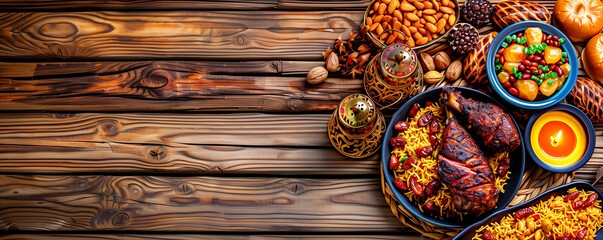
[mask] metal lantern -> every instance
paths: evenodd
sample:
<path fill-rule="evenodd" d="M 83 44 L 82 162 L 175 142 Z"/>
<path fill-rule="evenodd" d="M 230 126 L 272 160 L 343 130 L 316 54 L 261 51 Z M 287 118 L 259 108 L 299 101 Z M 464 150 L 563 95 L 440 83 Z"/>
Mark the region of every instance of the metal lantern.
<path fill-rule="evenodd" d="M 354 158 L 363 158 L 371 155 L 377 151 L 381 145 L 381 140 L 385 132 L 386 127 L 384 118 L 380 111 L 376 108 L 374 103 L 368 96 L 361 94 L 353 94 L 344 98 L 332 115 L 329 122 L 328 131 L 329 138 L 334 147 L 341 153 L 346 156 Z"/>
<path fill-rule="evenodd" d="M 387 108 L 395 105 L 402 100 L 408 99 L 418 93 L 423 84 L 423 72 L 418 60 L 417 55 L 413 49 L 406 45 L 397 43 L 388 46 L 380 42 L 380 47 L 383 49 L 381 53 L 373 58 L 366 67 L 364 78 L 364 88 L 369 97 L 381 108 Z M 390 31 L 396 31 L 391 34 L 400 34 L 406 40 L 406 36 L 401 32 L 393 29 L 388 29 L 381 34 Z"/>

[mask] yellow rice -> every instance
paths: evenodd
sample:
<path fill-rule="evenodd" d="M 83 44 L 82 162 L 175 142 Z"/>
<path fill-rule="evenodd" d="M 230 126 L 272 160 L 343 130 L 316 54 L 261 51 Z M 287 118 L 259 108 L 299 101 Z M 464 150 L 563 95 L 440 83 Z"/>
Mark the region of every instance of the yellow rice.
<path fill-rule="evenodd" d="M 406 170 L 401 168 L 403 160 L 399 167 L 394 172 L 395 176 L 408 185 L 409 190 L 404 193 L 412 202 L 416 202 L 421 211 L 424 212 L 423 208 L 426 202 L 430 200 L 433 201 L 434 205 L 439 208 L 439 218 L 460 217 L 462 220 L 462 215 L 455 209 L 451 199 L 450 189 L 444 184 L 440 184 L 440 187 L 434 195 L 430 196 L 424 201 L 418 202 L 414 193 L 411 189 L 408 183 L 411 176 L 416 176 L 420 184 L 425 186 L 434 180 L 438 180 L 437 171 L 437 156 L 439 152 L 439 148 L 435 149 L 431 156 L 423 157 L 418 157 L 414 150 L 422 147 L 431 146 L 429 139 L 429 127 L 419 127 L 417 124 L 418 119 L 425 113 L 429 111 L 433 112 L 435 118 L 440 126 L 440 131 L 435 134 L 441 140 L 445 126 L 445 107 L 438 103 L 434 103 L 429 106 L 420 109 L 414 117 L 405 119 L 409 124 L 409 128 L 398 133 L 398 137 L 403 137 L 408 141 L 404 148 L 397 147 L 392 150 L 392 154 L 401 160 L 405 156 L 412 156 L 418 159 L 417 165 L 413 165 L 410 169 Z M 508 152 L 500 153 L 489 159 L 490 166 L 493 170 L 497 169 L 500 160 L 508 156 Z M 503 187 L 506 185 L 506 180 L 509 179 L 510 171 L 503 177 L 496 176 L 495 183 L 495 187 L 504 193 Z"/>
<path fill-rule="evenodd" d="M 536 235 L 539 230 L 544 239 L 554 234 L 554 240 L 558 236 L 562 236 L 568 233 L 575 237 L 575 232 L 579 231 L 586 228 L 587 232 L 585 239 L 594 239 L 596 236 L 596 231 L 602 227 L 603 221 L 603 214 L 601 210 L 601 201 L 597 200 L 590 206 L 579 209 L 573 209 L 571 203 L 579 200 L 584 202 L 590 194 L 597 194 L 593 191 L 578 190 L 573 188 L 566 193 L 580 192 L 579 196 L 574 200 L 569 202 L 562 201 L 565 196 L 553 196 L 546 200 L 534 205 L 530 208 L 534 210 L 534 214 L 523 219 L 515 220 L 513 214 L 509 214 L 500 220 L 481 227 L 477 230 L 477 234 L 471 239 L 476 240 L 483 240 L 483 230 L 488 229 L 495 239 L 518 239 L 522 237 L 525 239 L 535 239 Z M 545 221 L 552 223 L 552 228 L 547 234 L 542 227 Z M 533 231 L 529 229 L 522 232 L 518 230 L 522 225 L 527 226 L 532 223 L 535 227 Z M 539 219 L 534 218 L 538 215 Z"/>

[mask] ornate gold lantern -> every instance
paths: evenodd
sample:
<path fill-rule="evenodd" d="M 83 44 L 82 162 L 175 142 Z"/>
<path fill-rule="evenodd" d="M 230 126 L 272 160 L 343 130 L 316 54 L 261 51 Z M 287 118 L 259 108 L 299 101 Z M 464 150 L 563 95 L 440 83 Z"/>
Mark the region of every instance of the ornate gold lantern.
<path fill-rule="evenodd" d="M 381 140 L 385 132 L 386 126 L 385 121 L 383 116 L 369 97 L 363 94 L 353 94 L 344 98 L 332 115 L 329 122 L 328 131 L 329 138 L 334 147 L 341 153 L 346 156 L 354 158 L 363 158 L 371 155 L 377 151 L 381 146 Z"/>

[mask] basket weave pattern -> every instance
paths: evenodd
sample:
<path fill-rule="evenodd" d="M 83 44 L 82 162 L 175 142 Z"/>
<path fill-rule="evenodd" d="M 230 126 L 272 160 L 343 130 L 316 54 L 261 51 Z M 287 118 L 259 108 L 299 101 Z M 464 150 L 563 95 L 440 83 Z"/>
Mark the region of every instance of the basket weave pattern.
<path fill-rule="evenodd" d="M 552 173 L 544 170 L 536 165 L 533 165 L 524 172 L 521 185 L 516 195 L 509 204 L 509 207 L 520 204 L 535 197 L 540 194 L 552 188 L 563 185 L 572 181 L 575 173 Z M 434 226 L 421 220 L 413 215 L 397 201 L 392 192 L 391 187 L 385 181 L 382 168 L 381 175 L 381 181 L 382 189 L 386 201 L 393 213 L 403 225 L 411 228 L 419 232 L 423 235 L 435 239 L 451 239 L 463 229 L 442 228 Z"/>

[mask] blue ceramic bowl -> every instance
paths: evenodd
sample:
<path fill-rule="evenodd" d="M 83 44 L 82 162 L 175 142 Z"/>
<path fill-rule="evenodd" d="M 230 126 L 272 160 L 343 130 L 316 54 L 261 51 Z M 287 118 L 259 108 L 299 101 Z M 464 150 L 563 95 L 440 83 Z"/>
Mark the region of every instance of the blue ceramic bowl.
<path fill-rule="evenodd" d="M 578 62 L 576 53 L 568 37 L 559 30 L 551 25 L 542 22 L 534 21 L 523 21 L 511 25 L 501 31 L 494 40 L 488 52 L 487 59 L 487 72 L 490 83 L 492 87 L 504 100 L 517 107 L 528 109 L 542 109 L 552 106 L 556 104 L 566 97 L 574 86 L 577 78 L 578 66 Z M 526 101 L 512 95 L 506 90 L 498 80 L 496 72 L 494 68 L 495 66 L 494 60 L 497 52 L 506 37 L 507 36 L 525 30 L 531 27 L 537 27 L 541 28 L 542 32 L 548 35 L 551 35 L 566 39 L 561 48 L 568 54 L 568 58 L 571 69 L 570 75 L 559 90 L 552 95 L 545 99 L 537 101 Z"/>
<path fill-rule="evenodd" d="M 599 196 L 598 199 L 603 199 L 603 194 L 598 190 L 590 184 L 585 182 L 573 182 L 562 186 L 560 186 L 545 192 L 530 200 L 526 202 L 516 206 L 505 209 L 466 228 L 456 236 L 453 240 L 472 239 L 478 229 L 482 226 L 495 222 L 499 221 L 506 215 L 517 211 L 524 208 L 533 206 L 542 201 L 546 201 L 552 196 L 558 196 L 567 194 L 567 190 L 576 187 L 578 190 L 593 191 Z M 595 240 L 603 240 L 603 227 L 596 232 L 597 238 L 596 236 Z"/>
<path fill-rule="evenodd" d="M 499 196 L 496 208 L 485 213 L 478 218 L 461 222 L 455 219 L 443 220 L 421 212 L 419 208 L 406 197 L 393 183 L 394 178 L 393 171 L 389 169 L 389 160 L 391 156 L 391 152 L 390 139 L 398 132 L 392 127 L 399 121 L 406 120 L 408 113 L 416 102 L 425 107 L 426 101 L 435 102 L 439 102 L 442 88 L 440 87 L 422 93 L 412 98 L 408 101 L 396 112 L 387 128 L 382 146 L 381 161 L 384 179 L 399 203 L 416 217 L 424 221 L 437 226 L 449 228 L 460 228 L 465 227 L 481 219 L 486 219 L 490 215 L 505 208 L 514 196 L 519 188 L 524 171 L 525 158 L 524 145 L 523 141 L 515 151 L 510 153 L 510 157 L 512 160 L 509 170 L 511 174 L 506 186 L 504 187 L 505 193 Z M 503 106 L 491 97 L 483 93 L 473 89 L 461 87 L 455 87 L 466 98 L 471 98 L 478 101 L 487 102 L 494 104 L 502 108 L 509 113 Z M 519 128 L 512 116 L 514 126 L 519 130 Z M 523 139 L 519 131 L 520 139 Z"/>
<path fill-rule="evenodd" d="M 552 107 L 542 110 L 531 116 L 527 125 L 524 136 L 525 137 L 526 149 L 531 158 L 541 167 L 547 171 L 560 173 L 571 172 L 576 170 L 588 162 L 594 151 L 596 143 L 595 131 L 592 123 L 586 115 L 586 114 L 576 107 L 568 104 L 561 103 Z M 535 153 L 531 145 L 531 134 L 532 128 L 537 119 L 545 113 L 552 110 L 560 110 L 565 111 L 577 118 L 577 119 L 582 125 L 585 131 L 586 136 L 587 148 L 584 154 L 580 160 L 572 165 L 565 167 L 557 167 L 549 165 L 538 158 Z"/>

